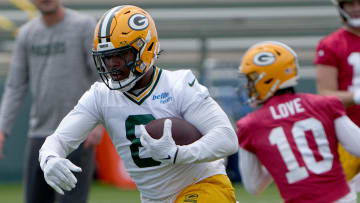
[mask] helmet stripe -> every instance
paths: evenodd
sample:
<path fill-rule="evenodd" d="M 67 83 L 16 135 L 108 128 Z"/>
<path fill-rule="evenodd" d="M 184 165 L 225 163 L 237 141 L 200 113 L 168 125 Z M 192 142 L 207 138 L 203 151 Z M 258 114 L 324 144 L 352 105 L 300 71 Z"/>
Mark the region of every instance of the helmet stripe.
<path fill-rule="evenodd" d="M 111 9 L 107 12 L 104 15 L 101 23 L 99 29 L 98 38 L 102 40 L 101 41 L 103 44 L 105 41 L 105 36 L 108 43 L 110 40 L 110 30 L 112 21 L 117 11 L 119 11 L 124 6 L 119 6 Z"/>
<path fill-rule="evenodd" d="M 98 38 L 98 43 L 101 43 L 101 29 L 103 22 L 104 16 L 102 16 L 99 27 L 98 28 L 98 34 L 97 32 Z"/>

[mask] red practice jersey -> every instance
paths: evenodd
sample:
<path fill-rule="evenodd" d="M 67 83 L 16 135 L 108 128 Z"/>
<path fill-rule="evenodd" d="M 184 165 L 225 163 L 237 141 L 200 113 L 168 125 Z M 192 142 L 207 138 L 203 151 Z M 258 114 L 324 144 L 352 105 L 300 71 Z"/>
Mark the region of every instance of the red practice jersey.
<path fill-rule="evenodd" d="M 239 143 L 241 147 L 255 154 L 272 176 L 282 196 L 286 203 L 294 202 L 298 203 L 307 202 L 315 203 L 332 202 L 344 196 L 350 191 L 346 181 L 344 173 L 340 163 L 337 151 L 338 145 L 338 140 L 335 134 L 334 120 L 339 117 L 345 115 L 345 110 L 341 101 L 334 97 L 328 97 L 310 94 L 286 94 L 274 96 L 261 107 L 237 122 Z"/>
<path fill-rule="evenodd" d="M 340 29 L 321 40 L 317 47 L 316 55 L 315 60 L 315 65 L 319 64 L 332 66 L 337 68 L 338 72 L 338 86 L 339 90 L 349 91 L 353 91 L 355 89 L 360 89 L 360 37 L 348 31 L 341 27 Z M 355 105 L 347 109 L 347 113 L 353 122 L 360 126 L 360 105 Z"/>

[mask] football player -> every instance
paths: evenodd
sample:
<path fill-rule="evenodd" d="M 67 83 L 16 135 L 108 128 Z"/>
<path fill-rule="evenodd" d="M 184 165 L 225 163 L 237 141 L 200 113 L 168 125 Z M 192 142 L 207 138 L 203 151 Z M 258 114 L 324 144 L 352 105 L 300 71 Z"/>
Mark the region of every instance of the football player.
<path fill-rule="evenodd" d="M 286 203 L 294 202 L 298 203 L 305 202 L 356 202 L 356 193 L 349 187 L 340 163 L 337 151 L 339 142 L 351 153 L 360 156 L 360 129 L 346 116 L 344 106 L 338 98 L 331 96 L 325 96 L 303 93 L 295 93 L 294 89 L 298 79 L 298 63 L 296 53 L 289 47 L 283 43 L 271 41 L 265 41 L 250 47 L 243 57 L 240 68 L 240 73 L 246 77 L 250 101 L 257 103 L 259 108 L 238 121 L 238 138 L 240 146 L 240 169 L 245 188 L 252 194 L 259 194 L 274 179 L 282 197 Z"/>
<path fill-rule="evenodd" d="M 343 22 L 343 26 L 321 40 L 317 46 L 315 59 L 314 63 L 317 71 L 316 77 L 318 92 L 322 95 L 331 95 L 339 97 L 346 106 L 346 112 L 350 119 L 360 127 L 360 0 L 332 0 L 338 10 Z M 360 159 L 353 156 L 344 150 L 343 146 L 339 146 L 340 160 L 347 176 L 347 180 L 351 180 L 354 176 L 360 172 Z"/>
<path fill-rule="evenodd" d="M 161 49 L 155 25 L 150 14 L 137 6 L 125 5 L 112 8 L 105 13 L 98 22 L 94 35 L 93 58 L 102 81 L 94 83 L 90 89 L 82 97 L 74 108 L 62 121 L 57 129 L 45 142 L 40 151 L 39 160 L 45 176 L 46 182 L 61 194 L 65 190 L 70 190 L 75 187 L 76 181 L 72 173 L 82 170 L 65 158 L 71 151 L 77 148 L 86 137 L 87 133 L 99 123 L 105 126 L 126 168 L 141 194 L 142 203 L 153 202 L 203 202 L 226 203 L 235 202 L 234 190 L 225 170 L 223 158 L 236 152 L 238 147 L 236 134 L 226 114 L 210 96 L 207 88 L 201 85 L 190 70 L 167 71 L 154 65 Z M 191 144 L 177 147 L 171 135 L 171 120 L 165 120 L 164 131 L 162 138 L 158 140 L 153 139 L 149 136 L 144 127 L 150 121 L 166 117 L 175 117 L 184 119 L 194 125 L 203 134 L 202 138 Z"/>

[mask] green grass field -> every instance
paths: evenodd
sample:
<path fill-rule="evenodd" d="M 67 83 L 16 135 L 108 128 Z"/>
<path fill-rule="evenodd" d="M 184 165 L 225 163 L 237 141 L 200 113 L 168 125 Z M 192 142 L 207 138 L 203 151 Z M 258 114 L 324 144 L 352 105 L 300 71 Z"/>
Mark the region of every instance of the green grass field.
<path fill-rule="evenodd" d="M 96 182 L 92 186 L 89 199 L 89 203 L 140 203 L 139 196 L 139 192 L 135 190 L 128 190 L 118 189 L 112 186 L 107 185 Z M 233 184 L 236 190 L 236 194 L 237 200 L 241 203 L 281 203 L 282 201 L 276 188 L 274 185 L 271 185 L 264 193 L 259 196 L 253 196 L 247 193 L 240 184 Z M 23 203 L 23 190 L 20 183 L 10 183 L 8 184 L 0 184 L 0 203 Z"/>
<path fill-rule="evenodd" d="M 126 190 L 115 188 L 115 187 L 95 182 L 92 187 L 89 199 L 89 203 L 140 203 L 139 196 L 139 192 L 135 190 Z M 273 184 L 268 188 L 259 196 L 253 196 L 247 193 L 241 185 L 242 184 L 234 184 L 236 192 L 236 196 L 239 203 L 279 203 L 283 202 L 278 192 L 277 188 Z M 20 183 L 12 183 L 10 184 L 0 184 L 0 203 L 23 203 L 23 191 Z M 360 203 L 360 201 L 357 202 Z"/>

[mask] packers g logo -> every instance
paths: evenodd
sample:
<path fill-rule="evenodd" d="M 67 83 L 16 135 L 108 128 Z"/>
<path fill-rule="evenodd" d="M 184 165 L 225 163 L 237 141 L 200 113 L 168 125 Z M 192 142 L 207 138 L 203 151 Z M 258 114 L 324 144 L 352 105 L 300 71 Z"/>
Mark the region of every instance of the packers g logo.
<path fill-rule="evenodd" d="M 254 56 L 253 61 L 256 65 L 261 66 L 266 66 L 271 64 L 275 62 L 275 58 L 276 59 L 274 54 L 270 52 L 261 52 Z"/>
<path fill-rule="evenodd" d="M 148 19 L 145 15 L 138 13 L 133 15 L 129 18 L 129 19 L 128 23 L 129 27 L 135 30 L 143 30 L 147 28 L 149 24 L 149 20 Z"/>

